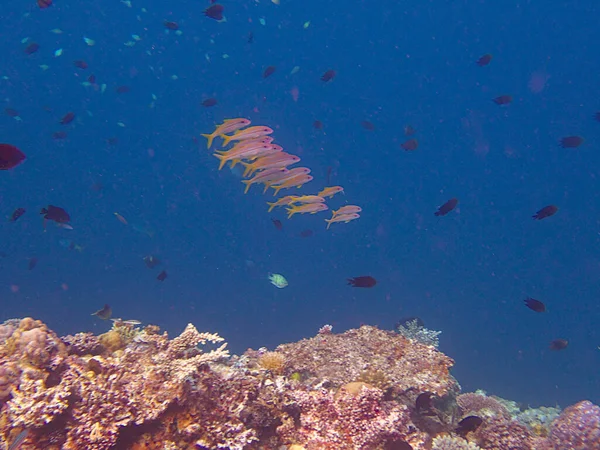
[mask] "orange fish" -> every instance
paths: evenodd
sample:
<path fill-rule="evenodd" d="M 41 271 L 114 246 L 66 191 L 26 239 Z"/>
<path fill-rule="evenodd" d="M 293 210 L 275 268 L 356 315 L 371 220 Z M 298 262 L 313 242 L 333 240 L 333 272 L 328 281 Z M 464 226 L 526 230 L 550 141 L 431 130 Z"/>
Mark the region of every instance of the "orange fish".
<path fill-rule="evenodd" d="M 243 159 L 247 159 L 252 156 L 270 154 L 278 151 L 270 144 L 265 144 L 257 143 L 237 151 L 217 152 L 213 155 L 220 160 L 219 171 L 228 161 L 232 161 L 232 167 L 236 166 L 236 161 L 238 162 Z"/>
<path fill-rule="evenodd" d="M 299 203 L 306 204 L 317 203 L 321 203 L 325 202 L 325 198 L 315 195 L 303 195 L 305 196 L 301 196 L 295 197 L 295 198 L 292 203 Z"/>
<path fill-rule="evenodd" d="M 272 186 L 275 191 L 273 196 L 277 196 L 280 190 L 290 188 L 295 186 L 295 187 L 299 188 L 303 185 L 313 180 L 313 176 L 305 174 L 300 174 L 295 177 L 289 178 L 283 182 L 279 181 L 276 185 Z"/>
<path fill-rule="evenodd" d="M 327 224 L 327 229 L 329 229 L 330 225 L 337 222 L 337 223 L 342 222 L 347 223 L 360 217 L 360 215 L 356 213 L 352 213 L 354 214 L 342 214 L 335 216 L 330 219 L 325 219 L 328 225 Z"/>
<path fill-rule="evenodd" d="M 218 125 L 213 133 L 209 134 L 201 134 L 208 139 L 207 148 L 210 148 L 215 137 L 222 135 L 226 133 L 233 132 L 249 125 L 250 125 L 251 121 L 247 119 L 243 118 L 238 118 L 234 119 L 226 119 L 222 124 Z"/>
<path fill-rule="evenodd" d="M 352 205 L 346 205 L 337 210 L 332 211 L 333 215 L 333 217 L 335 217 L 339 215 L 346 215 L 351 214 L 358 213 L 362 212 L 362 208 L 358 206 Z"/>
<path fill-rule="evenodd" d="M 314 214 L 318 212 L 327 210 L 328 208 L 325 203 L 311 203 L 297 206 L 293 206 L 285 211 L 288 213 L 287 218 L 290 219 L 294 214 L 298 213 L 303 214 L 307 213 Z"/>
<path fill-rule="evenodd" d="M 282 168 L 272 168 L 274 169 L 269 169 L 262 172 L 258 174 L 251 179 L 242 181 L 246 186 L 244 193 L 245 195 L 249 189 L 252 184 L 261 183 L 267 183 L 271 181 L 275 180 L 281 177 L 281 175 L 286 173 L 288 169 Z"/>
<path fill-rule="evenodd" d="M 237 130 L 233 135 L 229 136 L 224 133 L 221 133 L 221 137 L 223 138 L 223 146 L 227 146 L 231 141 L 240 141 L 244 140 L 257 138 L 269 135 L 273 133 L 273 131 L 271 128 L 264 126 L 255 126 L 242 130 Z"/>
<path fill-rule="evenodd" d="M 331 187 L 327 187 L 325 188 L 317 194 L 318 196 L 326 198 L 328 197 L 332 197 L 336 194 L 344 191 L 343 187 L 339 186 L 335 186 Z"/>
<path fill-rule="evenodd" d="M 271 155 L 260 157 L 253 163 L 242 163 L 246 168 L 243 174 L 243 177 L 250 176 L 257 170 L 263 170 L 268 168 L 281 167 L 286 167 L 298 163 L 301 159 L 297 156 L 283 152 L 279 152 Z"/>
<path fill-rule="evenodd" d="M 268 212 L 271 212 L 275 207 L 282 206 L 286 206 L 292 204 L 293 202 L 297 197 L 295 196 L 286 196 L 279 199 L 275 202 L 268 202 L 266 203 L 270 206 Z"/>

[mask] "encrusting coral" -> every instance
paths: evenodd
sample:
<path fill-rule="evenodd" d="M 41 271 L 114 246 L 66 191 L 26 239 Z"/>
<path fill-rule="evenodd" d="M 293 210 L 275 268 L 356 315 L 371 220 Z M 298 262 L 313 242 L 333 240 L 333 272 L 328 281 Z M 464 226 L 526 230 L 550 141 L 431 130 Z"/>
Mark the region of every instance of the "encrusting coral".
<path fill-rule="evenodd" d="M 478 394 L 458 394 L 459 386 L 449 373 L 453 361 L 433 347 L 367 325 L 341 334 L 321 333 L 313 338 L 279 346 L 275 351 L 248 351 L 242 356 L 229 359 L 224 341 L 218 334 L 201 333 L 191 324 L 172 341 L 155 326 L 139 327 L 127 322 L 117 322 L 110 331 L 98 337 L 86 332 L 60 338 L 41 322 L 28 318 L 0 324 L 0 448 L 6 448 L 19 436 L 24 437 L 24 449 L 67 450 L 153 449 L 306 450 L 485 450 L 500 449 L 541 450 L 573 449 L 600 450 L 600 407 L 584 401 L 566 410 L 548 426 L 548 437 L 514 418 L 496 399 Z M 460 437 L 455 428 L 464 414 L 480 414 L 480 427 Z M 202 351 L 207 343 L 216 344 L 212 350 Z"/>

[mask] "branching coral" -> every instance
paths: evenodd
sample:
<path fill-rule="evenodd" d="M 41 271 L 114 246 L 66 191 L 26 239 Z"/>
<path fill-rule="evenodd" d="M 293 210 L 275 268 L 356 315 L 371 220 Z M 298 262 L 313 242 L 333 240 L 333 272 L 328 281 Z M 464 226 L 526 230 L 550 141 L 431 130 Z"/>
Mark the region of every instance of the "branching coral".
<path fill-rule="evenodd" d="M 424 327 L 419 323 L 419 319 L 415 319 L 408 322 L 404 325 L 400 325 L 396 328 L 398 333 L 408 339 L 421 343 L 421 344 L 433 346 L 437 348 L 439 345 L 439 336 L 442 332 L 428 329 Z"/>

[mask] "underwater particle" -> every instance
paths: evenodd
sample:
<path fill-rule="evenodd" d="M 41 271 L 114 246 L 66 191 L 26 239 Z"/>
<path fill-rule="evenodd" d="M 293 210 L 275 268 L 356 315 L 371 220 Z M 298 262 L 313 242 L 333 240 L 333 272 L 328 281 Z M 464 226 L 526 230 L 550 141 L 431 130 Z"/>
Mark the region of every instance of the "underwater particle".
<path fill-rule="evenodd" d="M 152 269 L 160 264 L 161 261 L 156 257 L 152 255 L 148 255 L 143 258 L 143 260 L 145 264 L 148 268 Z"/>
<path fill-rule="evenodd" d="M 48 65 L 42 64 L 43 65 L 39 65 L 40 69 L 42 69 L 44 71 L 48 69 L 49 67 Z"/>
<path fill-rule="evenodd" d="M 306 29 L 310 26 L 311 22 L 310 21 L 306 21 L 303 25 L 303 28 Z"/>
<path fill-rule="evenodd" d="M 24 52 L 28 55 L 30 55 L 37 52 L 39 50 L 40 46 L 36 42 L 32 42 L 25 47 Z"/>
<path fill-rule="evenodd" d="M 101 309 L 91 314 L 91 315 L 96 316 L 101 319 L 103 320 L 107 320 L 111 318 L 112 314 L 112 309 L 109 304 L 105 304 Z"/>
<path fill-rule="evenodd" d="M 493 99 L 492 101 L 498 105 L 506 105 L 511 103 L 513 99 L 512 96 L 508 95 L 502 95 Z"/>
<path fill-rule="evenodd" d="M 168 30 L 172 30 L 175 31 L 179 29 L 179 25 L 176 22 L 164 20 L 163 24 Z"/>
<path fill-rule="evenodd" d="M 417 139 L 413 138 L 412 138 L 399 145 L 406 151 L 415 151 L 418 147 L 419 144 Z"/>
<path fill-rule="evenodd" d="M 10 144 L 0 143 L 0 170 L 8 170 L 13 168 L 23 162 L 26 158 L 25 154 L 20 151 L 17 147 Z"/>
<path fill-rule="evenodd" d="M 550 342 L 549 349 L 555 351 L 563 350 L 567 348 L 569 342 L 565 339 L 556 339 Z"/>
<path fill-rule="evenodd" d="M 272 222 L 276 229 L 280 231 L 283 230 L 283 225 L 281 221 L 277 219 L 271 219 Z"/>
<path fill-rule="evenodd" d="M 319 120 L 315 120 L 313 123 L 313 127 L 316 129 L 320 130 L 323 129 L 323 122 Z"/>
<path fill-rule="evenodd" d="M 455 430 L 456 433 L 463 437 L 467 435 L 470 432 L 476 431 L 483 422 L 482 418 L 475 416 L 467 416 L 461 420 L 458 424 L 457 428 Z"/>
<path fill-rule="evenodd" d="M 373 131 L 375 130 L 375 126 L 372 122 L 365 120 L 363 121 L 361 121 L 361 126 L 365 129 L 369 131 Z"/>
<path fill-rule="evenodd" d="M 536 312 L 541 313 L 546 311 L 546 308 L 544 303 L 538 300 L 529 297 L 524 300 L 525 305 L 530 309 Z"/>
<path fill-rule="evenodd" d="M 215 20 L 219 21 L 223 19 L 223 14 L 224 8 L 222 5 L 214 3 L 209 7 L 204 10 L 204 15 Z"/>
<path fill-rule="evenodd" d="M 552 216 L 558 211 L 558 207 L 554 205 L 549 205 L 544 207 L 538 211 L 531 217 L 535 220 L 542 220 L 548 217 Z"/>
<path fill-rule="evenodd" d="M 436 216 L 443 216 L 447 214 L 452 211 L 456 207 L 458 203 L 458 199 L 456 198 L 452 198 L 438 208 L 438 210 L 433 214 Z"/>
<path fill-rule="evenodd" d="M 69 124 L 74 121 L 75 115 L 73 112 L 68 112 L 61 118 L 59 122 L 61 125 L 65 125 Z"/>
<path fill-rule="evenodd" d="M 411 136 L 415 134 L 416 132 L 416 130 L 410 125 L 405 125 L 403 129 L 405 136 Z"/>
<path fill-rule="evenodd" d="M 370 276 L 360 276 L 356 277 L 347 279 L 347 284 L 353 287 L 364 288 L 370 288 L 375 286 L 377 282 L 375 278 Z"/>
<path fill-rule="evenodd" d="M 30 257 L 28 263 L 28 270 L 32 270 L 36 267 L 38 260 L 38 258 L 34 257 Z"/>
<path fill-rule="evenodd" d="M 276 67 L 271 65 L 272 66 L 267 66 L 264 70 L 262 75 L 263 79 L 267 78 L 272 75 L 276 71 Z"/>
<path fill-rule="evenodd" d="M 216 98 L 209 98 L 202 101 L 201 104 L 204 107 L 211 107 L 217 105 L 217 103 L 218 103 Z"/>
<path fill-rule="evenodd" d="M 489 54 L 485 54 L 479 58 L 476 62 L 477 65 L 481 67 L 486 66 L 492 61 L 493 55 L 488 53 Z"/>
<path fill-rule="evenodd" d="M 284 276 L 280 274 L 269 274 L 268 277 L 269 281 L 275 286 L 280 289 L 284 288 L 289 285 L 288 284 L 288 283 Z"/>
<path fill-rule="evenodd" d="M 560 146 L 563 148 L 576 148 L 583 144 L 584 140 L 581 136 L 569 136 L 562 138 L 560 141 Z"/>
<path fill-rule="evenodd" d="M 130 87 L 125 85 L 121 85 L 116 88 L 116 92 L 119 94 L 127 93 L 130 92 L 131 88 Z"/>
<path fill-rule="evenodd" d="M 336 73 L 334 70 L 330 69 L 331 70 L 327 70 L 321 77 L 321 81 L 326 82 L 333 80 L 336 75 Z"/>
<path fill-rule="evenodd" d="M 57 131 L 52 134 L 52 138 L 55 140 L 61 140 L 66 138 L 67 137 L 67 133 L 64 131 Z"/>
<path fill-rule="evenodd" d="M 60 48 L 56 50 L 55 49 L 54 56 L 55 57 L 60 57 L 62 55 L 63 51 L 63 50 L 64 49 Z"/>
<path fill-rule="evenodd" d="M 53 28 L 55 29 L 50 30 L 51 33 L 56 34 L 58 35 L 63 33 L 63 31 L 62 30 L 58 28 Z"/>
<path fill-rule="evenodd" d="M 164 270 L 160 272 L 156 278 L 158 280 L 162 282 L 168 277 L 167 272 Z"/>
<path fill-rule="evenodd" d="M 594 119 L 599 122 L 600 122 L 600 110 L 598 113 L 597 111 L 594 115 Z"/>
<path fill-rule="evenodd" d="M 294 66 L 292 70 L 290 71 L 290 75 L 293 75 L 299 72 L 300 68 L 300 66 Z"/>
<path fill-rule="evenodd" d="M 10 218 L 9 217 L 9 221 L 14 222 L 18 220 L 26 211 L 27 210 L 21 207 L 20 207 L 16 209 L 15 209 Z"/>
<path fill-rule="evenodd" d="M 267 25 L 266 24 L 266 20 L 262 17 L 259 18 L 259 23 L 263 26 Z"/>
<path fill-rule="evenodd" d="M 12 108 L 8 107 L 4 110 L 6 114 L 7 115 L 14 118 L 19 117 L 19 115 L 18 111 Z"/>
<path fill-rule="evenodd" d="M 94 46 L 95 45 L 95 41 L 94 40 L 84 36 L 83 39 L 86 44 L 86 45 L 90 46 Z"/>
<path fill-rule="evenodd" d="M 299 237 L 303 238 L 307 238 L 313 236 L 314 234 L 314 232 L 310 229 L 305 229 L 299 233 Z"/>

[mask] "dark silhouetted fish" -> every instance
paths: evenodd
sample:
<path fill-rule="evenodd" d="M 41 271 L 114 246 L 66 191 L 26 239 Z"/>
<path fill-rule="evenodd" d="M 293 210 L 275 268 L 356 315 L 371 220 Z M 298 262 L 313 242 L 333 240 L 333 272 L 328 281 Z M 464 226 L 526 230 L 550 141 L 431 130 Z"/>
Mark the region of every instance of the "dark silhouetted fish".
<path fill-rule="evenodd" d="M 456 433 L 464 437 L 470 432 L 476 431 L 483 422 L 482 418 L 475 416 L 467 416 L 461 420 L 458 424 L 457 428 L 455 430 Z"/>
<path fill-rule="evenodd" d="M 151 255 L 148 255 L 144 257 L 143 260 L 145 264 L 148 268 L 152 269 L 158 265 L 160 264 L 160 260 L 157 258 Z"/>
<path fill-rule="evenodd" d="M 112 309 L 109 304 L 105 304 L 103 308 L 91 314 L 103 320 L 107 320 L 111 318 L 112 314 Z"/>
<path fill-rule="evenodd" d="M 578 136 L 569 136 L 562 138 L 560 141 L 560 146 L 563 148 L 576 148 L 583 144 L 584 140 L 582 137 Z"/>
<path fill-rule="evenodd" d="M 10 144 L 4 144 L 0 143 L 0 170 L 8 170 L 14 168 L 26 159 L 26 156 L 16 147 Z"/>
<path fill-rule="evenodd" d="M 164 270 L 158 274 L 157 279 L 158 280 L 162 282 L 168 277 L 167 272 Z"/>
<path fill-rule="evenodd" d="M 493 55 L 491 54 L 485 54 L 479 58 L 476 62 L 477 65 L 482 66 L 480 67 L 486 66 L 490 63 L 493 57 Z"/>
<path fill-rule="evenodd" d="M 377 282 L 376 279 L 370 276 L 358 276 L 360 277 L 356 277 L 347 279 L 349 285 L 353 287 L 364 288 L 370 288 L 376 285 Z"/>
<path fill-rule="evenodd" d="M 554 205 L 549 205 L 544 207 L 538 211 L 531 217 L 535 220 L 541 220 L 554 215 L 558 210 L 558 209 L 559 208 Z"/>
<path fill-rule="evenodd" d="M 50 205 L 46 208 L 41 208 L 40 214 L 44 215 L 44 219 L 54 221 L 58 223 L 66 223 L 70 222 L 70 217 L 68 213 L 62 208 Z"/>
<path fill-rule="evenodd" d="M 329 82 L 330 81 L 336 76 L 336 72 L 335 71 L 330 69 L 331 70 L 327 70 L 321 77 L 321 81 L 325 82 Z"/>
<path fill-rule="evenodd" d="M 567 348 L 568 344 L 568 340 L 562 339 L 556 339 L 550 342 L 549 349 L 556 351 L 563 350 Z"/>
<path fill-rule="evenodd" d="M 456 207 L 458 203 L 458 199 L 456 198 L 452 198 L 449 200 L 438 208 L 438 209 L 439 210 L 434 213 L 435 216 L 443 216 L 447 214 L 452 211 Z"/>
<path fill-rule="evenodd" d="M 434 394 L 426 392 L 419 395 L 416 400 L 415 405 L 417 413 L 424 416 L 433 416 L 437 415 L 433 404 L 433 400 Z"/>
<path fill-rule="evenodd" d="M 525 305 L 530 309 L 536 312 L 541 313 L 546 311 L 546 307 L 545 307 L 544 303 L 538 300 L 529 297 L 524 300 Z"/>
<path fill-rule="evenodd" d="M 9 220 L 13 222 L 17 221 L 26 211 L 24 208 L 17 208 L 12 214 Z"/>

